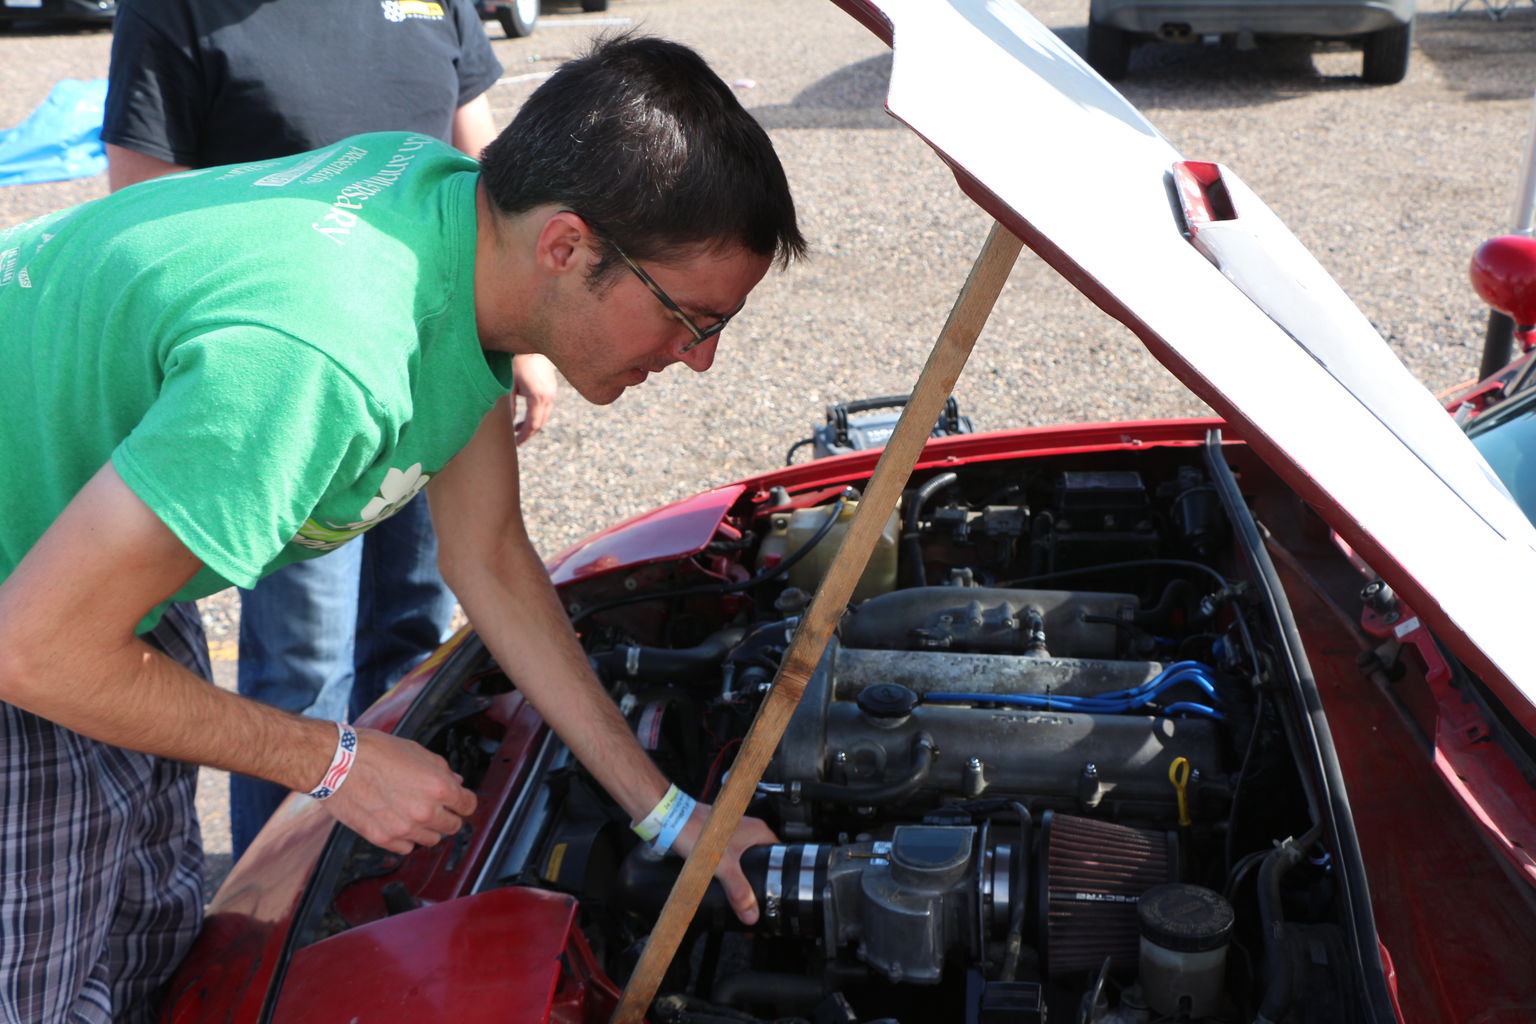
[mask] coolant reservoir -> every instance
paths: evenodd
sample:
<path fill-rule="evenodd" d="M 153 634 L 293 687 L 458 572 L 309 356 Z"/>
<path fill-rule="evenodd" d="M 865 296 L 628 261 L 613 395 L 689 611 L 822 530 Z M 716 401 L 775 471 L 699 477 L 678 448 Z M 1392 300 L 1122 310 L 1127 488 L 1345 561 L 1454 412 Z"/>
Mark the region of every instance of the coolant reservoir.
<path fill-rule="evenodd" d="M 770 516 L 770 532 L 760 547 L 757 566 L 760 571 L 789 558 L 809 544 L 838 505 L 830 504 Z M 822 538 L 788 571 L 788 583 L 807 591 L 815 591 L 821 584 L 859 506 L 859 501 L 850 499 L 844 503 L 836 521 Z M 853 592 L 852 600 L 856 602 L 894 590 L 897 578 L 897 556 L 900 528 L 898 512 L 893 510 L 884 526 L 865 571 Z"/>

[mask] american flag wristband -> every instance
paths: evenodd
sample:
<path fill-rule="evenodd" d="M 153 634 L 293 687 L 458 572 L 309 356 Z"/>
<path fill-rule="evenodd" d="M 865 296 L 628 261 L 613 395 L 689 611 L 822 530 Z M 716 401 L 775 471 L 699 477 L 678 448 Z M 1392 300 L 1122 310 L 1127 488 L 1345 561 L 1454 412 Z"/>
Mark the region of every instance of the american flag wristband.
<path fill-rule="evenodd" d="M 356 732 L 347 723 L 335 722 L 338 732 L 338 741 L 331 765 L 318 786 L 309 792 L 309 796 L 317 800 L 324 800 L 335 794 L 346 779 L 356 760 L 358 738 Z"/>

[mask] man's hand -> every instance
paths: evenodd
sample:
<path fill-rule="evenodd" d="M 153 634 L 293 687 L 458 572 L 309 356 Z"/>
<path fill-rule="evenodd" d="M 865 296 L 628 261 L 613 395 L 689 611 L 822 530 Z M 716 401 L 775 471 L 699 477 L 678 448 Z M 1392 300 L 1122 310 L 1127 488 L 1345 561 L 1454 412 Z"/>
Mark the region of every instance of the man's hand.
<path fill-rule="evenodd" d="M 545 426 L 553 409 L 558 388 L 557 373 L 551 361 L 541 354 L 518 355 L 513 359 L 514 391 L 524 401 L 524 417 L 515 423 L 515 440 L 518 445 L 525 442 Z"/>
<path fill-rule="evenodd" d="M 197 558 L 107 464 L 92 477 L 0 586 L 0 699 L 102 742 L 161 756 L 240 772 L 306 792 L 315 786 L 330 765 L 337 740 L 334 724 L 305 718 L 220 690 L 134 636 L 135 625 L 157 602 L 181 588 L 202 567 Z M 370 730 L 360 730 L 359 750 L 350 775 L 326 804 L 336 817 L 385 849 L 403 853 L 457 831 L 476 803 L 443 759 L 410 742 Z"/>
<path fill-rule="evenodd" d="M 453 773 L 444 759 L 414 743 L 376 730 L 360 728 L 357 758 L 343 785 L 322 804 L 335 818 L 373 844 L 398 854 L 408 854 L 415 845 L 430 847 L 461 830 L 463 819 L 475 811 L 476 796 L 461 786 L 462 779 Z"/>
<path fill-rule="evenodd" d="M 526 698 L 620 807 L 633 818 L 646 815 L 669 786 L 593 672 L 546 570 L 529 538 L 520 512 L 516 447 L 512 439 L 512 415 L 498 401 L 470 443 L 429 483 L 433 521 L 439 538 L 442 572 L 487 646 Z M 757 922 L 756 899 L 739 864 L 742 852 L 750 847 L 778 842 L 771 830 L 761 821 L 745 817 L 738 825 L 716 871 L 734 911 L 745 924 Z M 693 850 L 711 808 L 699 805 L 673 846 L 681 854 Z"/>
<path fill-rule="evenodd" d="M 753 925 L 758 921 L 759 912 L 755 895 L 740 865 L 740 857 L 745 850 L 754 846 L 778 844 L 779 839 L 763 821 L 752 817 L 742 817 L 715 870 L 715 877 L 719 880 L 736 915 L 744 924 Z M 699 803 L 688 823 L 674 842 L 673 851 L 686 858 L 695 846 L 711 810 L 711 805 Z"/>

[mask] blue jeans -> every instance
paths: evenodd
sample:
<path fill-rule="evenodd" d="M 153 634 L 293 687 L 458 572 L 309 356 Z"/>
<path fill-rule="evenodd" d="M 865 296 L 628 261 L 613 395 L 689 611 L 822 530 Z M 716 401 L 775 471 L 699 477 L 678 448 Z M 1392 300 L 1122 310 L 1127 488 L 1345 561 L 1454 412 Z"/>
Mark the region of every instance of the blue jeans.
<path fill-rule="evenodd" d="M 456 600 L 436 568 L 437 544 L 425 496 L 418 496 L 390 518 L 324 556 L 285 567 L 242 593 L 237 690 L 243 695 L 313 718 L 353 720 L 445 640 Z M 230 774 L 233 857 L 238 859 L 288 791 L 265 780 Z"/>

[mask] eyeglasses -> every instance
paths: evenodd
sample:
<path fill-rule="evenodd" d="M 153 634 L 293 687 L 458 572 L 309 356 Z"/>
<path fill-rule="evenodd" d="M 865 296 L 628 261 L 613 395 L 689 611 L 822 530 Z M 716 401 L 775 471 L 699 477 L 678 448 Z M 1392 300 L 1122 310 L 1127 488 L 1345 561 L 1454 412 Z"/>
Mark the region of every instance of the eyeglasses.
<path fill-rule="evenodd" d="M 702 328 L 675 303 L 647 272 L 646 272 L 619 246 L 609 238 L 608 243 L 634 273 L 666 308 L 693 334 L 694 340 L 684 345 L 680 352 L 686 353 L 723 331 L 733 317 L 738 314 L 744 306 L 744 302 L 733 311 L 707 326 Z"/>
<path fill-rule="evenodd" d="M 729 323 L 745 307 L 745 300 L 733 311 L 720 317 L 716 322 L 702 328 L 680 308 L 678 304 L 615 242 L 590 221 L 586 224 L 602 237 L 624 261 L 629 268 L 676 319 L 689 329 L 695 339 L 681 348 L 682 353 L 690 352 L 705 341 L 721 333 Z M 566 209 L 561 212 L 583 217 L 574 210 Z"/>
<path fill-rule="evenodd" d="M 695 339 L 682 347 L 681 353 L 690 352 L 705 341 L 719 334 L 744 307 L 745 301 L 729 314 L 725 314 L 712 324 L 702 328 L 689 316 L 667 294 L 619 245 L 610 238 L 603 236 L 605 240 L 623 260 L 631 271 L 639 278 L 668 311 L 692 333 Z M 587 221 L 588 226 L 601 235 L 601 231 L 591 221 Z M 573 209 L 560 211 L 580 217 Z"/>

